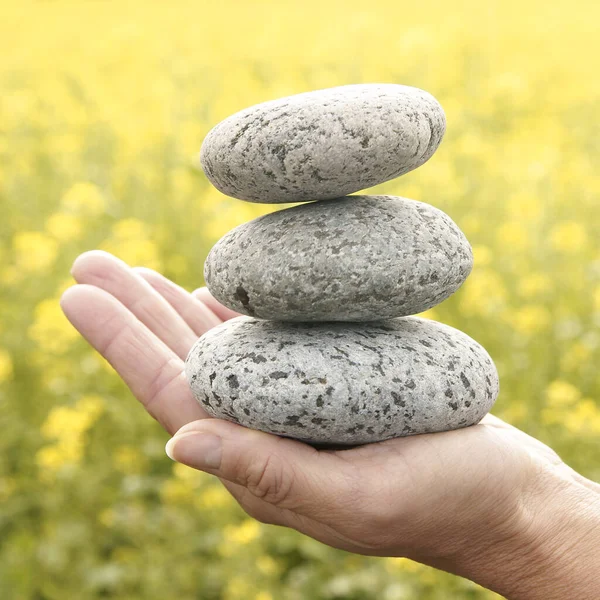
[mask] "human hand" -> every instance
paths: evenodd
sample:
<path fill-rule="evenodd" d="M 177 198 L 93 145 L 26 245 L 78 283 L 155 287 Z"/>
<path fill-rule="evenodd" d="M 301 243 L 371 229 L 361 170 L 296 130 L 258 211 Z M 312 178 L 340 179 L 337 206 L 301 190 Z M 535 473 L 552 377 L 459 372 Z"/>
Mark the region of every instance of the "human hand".
<path fill-rule="evenodd" d="M 210 328 L 237 314 L 216 302 L 204 287 L 191 294 L 154 271 L 143 268 L 131 268 L 122 261 L 104 251 L 90 251 L 76 258 L 71 272 L 78 284 L 68 289 L 61 298 L 61 307 L 71 322 L 94 348 L 109 361 L 147 411 L 171 434 L 187 423 L 208 416 L 192 396 L 183 371 L 184 360 L 195 341 Z"/>
<path fill-rule="evenodd" d="M 61 303 L 69 319 L 88 341 L 109 360 L 145 407 L 174 437 L 168 445 L 173 459 L 218 476 L 248 514 L 263 522 L 291 527 L 329 545 L 353 552 L 381 556 L 403 556 L 468 577 L 513 598 L 600 598 L 597 579 L 590 582 L 591 567 L 573 558 L 574 538 L 578 543 L 578 552 L 593 553 L 598 544 L 600 487 L 569 469 L 549 447 L 490 415 L 478 425 L 456 431 L 407 437 L 342 451 L 318 450 L 299 442 L 255 431 L 219 419 L 209 419 L 192 396 L 183 372 L 183 360 L 199 335 L 235 313 L 219 305 L 204 288 L 190 294 L 151 270 L 131 268 L 106 253 L 90 252 L 76 259 L 72 273 L 80 284 L 66 291 Z M 582 581 L 590 590 L 573 595 L 574 576 L 581 590 Z M 577 566 L 584 565 L 586 576 L 577 577 Z"/>

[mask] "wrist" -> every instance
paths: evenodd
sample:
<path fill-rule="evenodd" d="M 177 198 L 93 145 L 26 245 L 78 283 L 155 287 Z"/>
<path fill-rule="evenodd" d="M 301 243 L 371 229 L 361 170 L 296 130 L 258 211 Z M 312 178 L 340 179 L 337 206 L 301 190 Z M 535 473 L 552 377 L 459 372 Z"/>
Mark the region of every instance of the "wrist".
<path fill-rule="evenodd" d="M 544 469 L 523 495 L 503 531 L 482 525 L 480 534 L 474 537 L 472 546 L 440 567 L 466 577 L 513 600 L 549 600 L 571 598 L 582 600 L 597 600 L 600 596 L 600 487 L 580 477 L 563 464 L 551 470 Z"/>

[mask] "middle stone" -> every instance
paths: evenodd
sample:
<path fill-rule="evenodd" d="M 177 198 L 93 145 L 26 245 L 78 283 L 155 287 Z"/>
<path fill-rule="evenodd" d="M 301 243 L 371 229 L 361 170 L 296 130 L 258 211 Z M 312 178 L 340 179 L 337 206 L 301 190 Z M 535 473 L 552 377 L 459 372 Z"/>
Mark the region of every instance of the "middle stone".
<path fill-rule="evenodd" d="M 442 302 L 458 289 L 470 273 L 473 263 L 472 250 L 465 236 L 448 215 L 428 204 L 394 196 L 349 196 L 297 206 L 265 215 L 236 227 L 219 240 L 211 250 L 206 260 L 204 275 L 207 286 L 215 298 L 231 309 L 256 318 L 286 321 L 371 321 L 418 314 Z"/>

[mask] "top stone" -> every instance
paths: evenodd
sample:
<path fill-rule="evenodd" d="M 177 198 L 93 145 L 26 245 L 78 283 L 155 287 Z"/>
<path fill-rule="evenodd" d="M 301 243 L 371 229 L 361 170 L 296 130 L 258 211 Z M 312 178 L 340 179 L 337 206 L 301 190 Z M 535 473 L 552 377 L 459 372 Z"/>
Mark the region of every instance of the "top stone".
<path fill-rule="evenodd" d="M 395 84 L 356 84 L 303 93 L 255 105 L 232 115 L 217 125 L 209 132 L 202 145 L 200 159 L 203 170 L 215 187 L 225 194 L 242 200 L 265 203 L 286 203 L 337 198 L 395 178 L 420 166 L 430 158 L 438 147 L 445 131 L 445 116 L 442 108 L 433 96 L 419 89 Z"/>

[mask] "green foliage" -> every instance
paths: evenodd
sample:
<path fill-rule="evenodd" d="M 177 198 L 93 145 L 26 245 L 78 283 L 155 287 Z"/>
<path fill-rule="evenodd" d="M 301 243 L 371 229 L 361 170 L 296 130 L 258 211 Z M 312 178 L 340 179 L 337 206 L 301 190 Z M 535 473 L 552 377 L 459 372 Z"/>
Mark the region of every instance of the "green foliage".
<path fill-rule="evenodd" d="M 499 368 L 503 388 L 494 413 L 553 446 L 569 464 L 589 478 L 600 480 L 600 374 L 600 240 L 598 158 L 600 134 L 599 53 L 591 25 L 600 19 L 599 4 L 586 1 L 585 20 L 566 1 L 490 2 L 428 0 L 409 6 L 395 2 L 220 2 L 23 2 L 0 5 L 0 40 L 4 50 L 0 76 L 0 420 L 0 597 L 9 600 L 120 599 L 326 600 L 484 599 L 496 596 L 467 581 L 403 559 L 364 558 L 333 550 L 294 532 L 248 520 L 216 480 L 174 464 L 164 455 L 165 433 L 146 416 L 111 369 L 78 336 L 59 311 L 58 297 L 72 283 L 68 271 L 79 252 L 103 247 L 132 264 L 154 267 L 190 290 L 202 284 L 202 264 L 211 245 L 230 228 L 273 208 L 227 199 L 211 188 L 192 162 L 208 129 L 230 113 L 256 102 L 316 88 L 356 82 L 385 81 L 415 85 L 433 93 L 447 110 L 448 132 L 439 151 L 426 166 L 376 190 L 430 202 L 447 212 L 463 229 L 475 247 L 476 267 L 463 289 L 427 315 L 466 331 L 488 348 Z"/>

